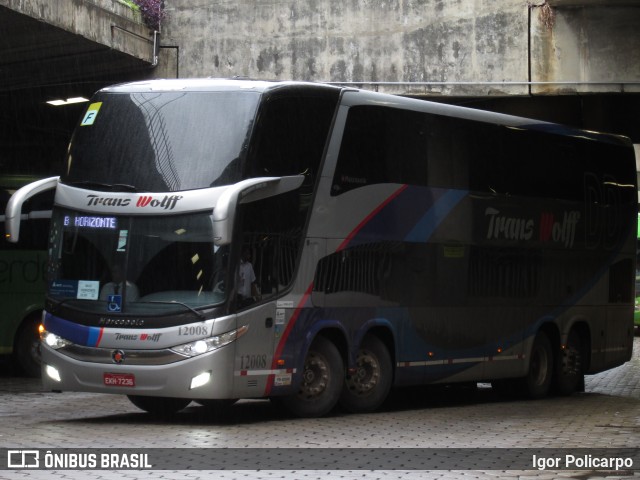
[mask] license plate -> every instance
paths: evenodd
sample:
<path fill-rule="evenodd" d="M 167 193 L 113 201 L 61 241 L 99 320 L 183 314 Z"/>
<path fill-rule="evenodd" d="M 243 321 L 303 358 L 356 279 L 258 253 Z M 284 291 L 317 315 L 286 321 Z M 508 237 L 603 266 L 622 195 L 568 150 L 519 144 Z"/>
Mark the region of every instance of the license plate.
<path fill-rule="evenodd" d="M 104 373 L 103 376 L 104 385 L 108 386 L 131 387 L 135 387 L 135 378 L 134 374 Z"/>

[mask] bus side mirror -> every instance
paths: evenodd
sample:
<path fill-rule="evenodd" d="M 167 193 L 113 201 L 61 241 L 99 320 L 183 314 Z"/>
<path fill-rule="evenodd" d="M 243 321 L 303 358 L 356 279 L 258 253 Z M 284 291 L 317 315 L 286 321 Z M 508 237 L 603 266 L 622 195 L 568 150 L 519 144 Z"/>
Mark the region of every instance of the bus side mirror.
<path fill-rule="evenodd" d="M 249 203 L 297 189 L 301 186 L 304 180 L 304 175 L 282 177 L 264 177 L 247 179 L 230 186 L 219 197 L 213 211 L 213 226 L 214 244 L 218 246 L 226 245 L 231 243 L 236 209 L 239 204 Z"/>
<path fill-rule="evenodd" d="M 24 186 L 15 192 L 11 197 L 7 205 L 5 212 L 5 225 L 6 231 L 5 235 L 7 240 L 12 243 L 17 243 L 19 239 L 20 223 L 22 215 L 22 207 L 25 201 L 34 196 L 44 191 L 56 188 L 59 178 L 59 176 L 43 179 L 33 182 Z"/>

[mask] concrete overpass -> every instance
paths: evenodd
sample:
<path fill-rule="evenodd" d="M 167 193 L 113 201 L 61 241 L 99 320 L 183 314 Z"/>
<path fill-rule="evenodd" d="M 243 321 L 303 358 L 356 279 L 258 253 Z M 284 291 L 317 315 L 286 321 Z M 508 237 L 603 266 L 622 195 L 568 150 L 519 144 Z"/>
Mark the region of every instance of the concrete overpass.
<path fill-rule="evenodd" d="M 84 106 L 80 104 L 56 108 L 44 103 L 49 100 L 83 96 L 87 98 L 98 89 L 106 85 L 148 76 L 157 60 L 157 47 L 156 36 L 131 9 L 114 0 L 0 0 L 0 142 L 0 170 L 3 174 L 27 171 L 42 174 L 54 173 L 58 170 L 73 127 Z"/>
<path fill-rule="evenodd" d="M 56 111 L 43 103 L 47 99 L 86 95 L 105 85 L 127 80 L 153 77 L 246 76 L 255 78 L 326 81 L 468 105 L 576 125 L 580 127 L 625 134 L 640 144 L 640 0 L 375 0 L 215 0 L 164 0 L 167 17 L 159 36 L 119 0 L 0 0 L 0 119 L 5 133 L 0 137 L 0 167 L 4 170 L 24 167 L 24 159 L 56 169 L 66 147 L 70 130 L 83 108 L 70 106 Z"/>

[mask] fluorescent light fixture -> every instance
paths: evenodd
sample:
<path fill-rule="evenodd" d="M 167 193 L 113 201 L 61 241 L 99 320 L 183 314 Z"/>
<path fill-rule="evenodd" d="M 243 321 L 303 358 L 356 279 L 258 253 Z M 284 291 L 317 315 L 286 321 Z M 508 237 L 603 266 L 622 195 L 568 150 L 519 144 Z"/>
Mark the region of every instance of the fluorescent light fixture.
<path fill-rule="evenodd" d="M 89 101 L 89 99 L 82 97 L 72 97 L 65 100 L 59 99 L 52 100 L 45 103 L 55 106 L 69 105 L 71 104 L 87 102 Z"/>

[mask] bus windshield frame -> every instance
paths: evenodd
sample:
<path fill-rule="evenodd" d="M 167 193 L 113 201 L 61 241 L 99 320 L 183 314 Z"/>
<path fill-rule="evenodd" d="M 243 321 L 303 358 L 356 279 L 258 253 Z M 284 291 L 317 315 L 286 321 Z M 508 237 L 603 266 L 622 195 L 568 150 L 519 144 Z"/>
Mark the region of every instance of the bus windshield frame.
<path fill-rule="evenodd" d="M 213 244 L 211 211 L 195 213 L 162 216 L 154 215 L 139 215 L 89 214 L 66 208 L 55 207 L 49 244 L 50 260 L 47 287 L 47 297 L 54 305 L 64 303 L 66 307 L 94 314 L 131 314 L 140 316 L 182 313 L 186 310 L 199 310 L 223 304 L 228 299 L 225 291 L 228 269 L 228 247 L 218 247 Z"/>

